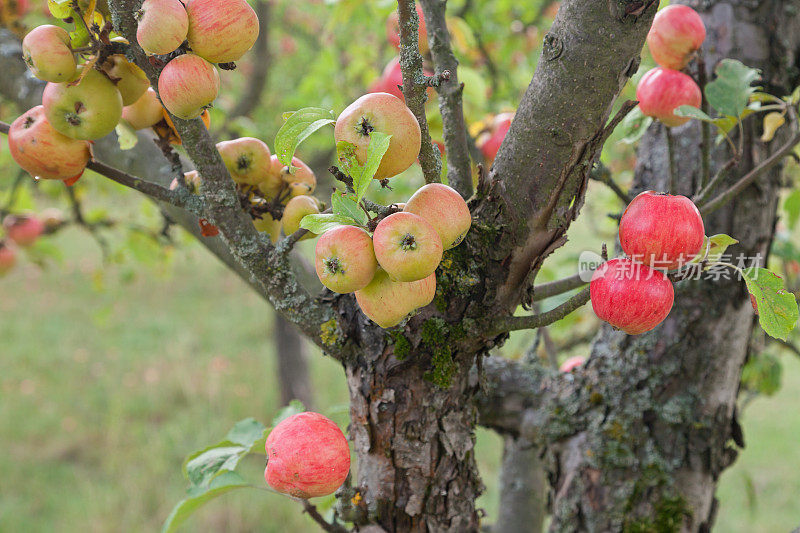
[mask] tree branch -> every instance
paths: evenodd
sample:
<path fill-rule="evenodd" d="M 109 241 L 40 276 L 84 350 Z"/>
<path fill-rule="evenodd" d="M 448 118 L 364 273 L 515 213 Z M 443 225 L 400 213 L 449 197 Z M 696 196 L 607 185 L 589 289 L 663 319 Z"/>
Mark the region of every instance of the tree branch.
<path fill-rule="evenodd" d="M 330 523 L 325 520 L 318 511 L 317 508 L 306 499 L 300 499 L 305 511 L 323 530 L 329 533 L 348 533 L 347 529 L 335 523 Z"/>
<path fill-rule="evenodd" d="M 503 317 L 494 321 L 489 329 L 490 334 L 495 335 L 512 331 L 528 329 L 534 329 L 552 324 L 562 319 L 574 311 L 587 303 L 590 299 L 590 293 L 588 287 L 574 295 L 568 300 L 555 308 L 546 312 L 532 315 Z"/>
<path fill-rule="evenodd" d="M 587 274 L 587 272 L 580 272 L 576 274 L 562 279 L 549 282 L 534 286 L 533 291 L 533 301 L 540 301 L 556 295 L 562 294 L 580 287 L 588 283 L 583 279 Z"/>

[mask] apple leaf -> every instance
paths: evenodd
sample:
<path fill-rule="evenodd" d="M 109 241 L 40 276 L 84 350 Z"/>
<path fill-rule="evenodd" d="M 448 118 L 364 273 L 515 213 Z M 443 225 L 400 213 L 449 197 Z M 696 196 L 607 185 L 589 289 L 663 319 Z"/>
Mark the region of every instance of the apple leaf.
<path fill-rule="evenodd" d="M 356 220 L 349 216 L 340 214 L 311 214 L 305 216 L 301 221 L 300 227 L 309 231 L 317 235 L 320 235 L 330 230 L 342 225 L 354 225 L 358 226 L 359 224 Z"/>
<path fill-rule="evenodd" d="M 800 312 L 794 295 L 786 290 L 783 279 L 767 269 L 759 267 L 751 267 L 741 271 L 758 312 L 759 322 L 764 331 L 772 337 L 785 340 L 788 334 L 795 328 Z"/>
<path fill-rule="evenodd" d="M 124 151 L 134 148 L 138 142 L 138 136 L 135 130 L 125 120 L 121 120 L 117 125 L 115 129 L 117 134 L 119 147 Z"/>
<path fill-rule="evenodd" d="M 705 259 L 708 263 L 715 263 L 720 261 L 722 256 L 728 247 L 738 243 L 739 241 L 725 234 L 717 234 L 710 237 L 705 236 L 701 251 L 688 263 L 699 263 Z"/>
<path fill-rule="evenodd" d="M 632 144 L 637 142 L 642 138 L 649 127 L 652 123 L 653 119 L 642 114 L 641 109 L 637 106 L 624 118 L 621 126 L 622 130 L 628 133 L 619 141 L 624 144 Z"/>
<path fill-rule="evenodd" d="M 355 195 L 351 193 L 342 192 L 336 189 L 332 195 L 331 202 L 333 213 L 336 214 L 348 216 L 356 220 L 361 225 L 366 225 L 369 221 L 367 214 L 360 208 L 359 203 Z"/>
<path fill-rule="evenodd" d="M 735 117 L 739 117 L 747 106 L 751 95 L 758 89 L 751 84 L 760 78 L 759 70 L 751 68 L 736 60 L 727 58 L 720 61 L 715 70 L 716 78 L 705 86 L 705 93 L 709 104 L 721 114 Z"/>
<path fill-rule="evenodd" d="M 696 107 L 688 105 L 681 105 L 674 110 L 674 114 L 681 117 L 687 117 L 711 123 L 715 122 L 712 118 L 700 109 Z"/>
<path fill-rule="evenodd" d="M 779 390 L 782 376 L 782 367 L 779 359 L 773 354 L 761 352 L 763 353 L 752 354 L 748 356 L 748 360 L 742 371 L 742 384 L 746 389 L 760 393 L 768 396 L 772 395 Z"/>
<path fill-rule="evenodd" d="M 367 147 L 367 153 L 365 165 L 359 165 L 353 169 L 352 174 L 357 201 L 362 199 L 373 179 L 382 159 L 389 147 L 392 135 L 387 135 L 377 131 L 373 131 L 370 135 L 370 141 Z"/>
<path fill-rule="evenodd" d="M 162 528 L 162 533 L 171 533 L 177 530 L 189 517 L 194 512 L 200 507 L 209 501 L 219 496 L 239 488 L 252 487 L 240 475 L 234 472 L 227 472 L 212 480 L 208 486 L 195 486 L 190 489 L 186 498 L 178 503 L 174 508 L 166 520 Z"/>
<path fill-rule="evenodd" d="M 306 411 L 304 404 L 298 400 L 291 400 L 289 404 L 281 409 L 276 415 L 271 422 L 273 427 L 277 426 L 281 422 L 289 417 Z"/>
<path fill-rule="evenodd" d="M 51 14 L 55 18 L 60 19 L 64 19 L 68 18 L 72 16 L 72 0 L 47 0 L 48 8 Z"/>
<path fill-rule="evenodd" d="M 276 135 L 274 147 L 276 156 L 285 166 L 290 166 L 297 146 L 312 134 L 324 126 L 335 123 L 335 117 L 333 111 L 323 108 L 307 107 L 290 114 Z"/>
<path fill-rule="evenodd" d="M 783 204 L 783 209 L 786 214 L 786 221 L 789 228 L 794 229 L 800 217 L 800 188 L 791 192 L 786 198 Z"/>

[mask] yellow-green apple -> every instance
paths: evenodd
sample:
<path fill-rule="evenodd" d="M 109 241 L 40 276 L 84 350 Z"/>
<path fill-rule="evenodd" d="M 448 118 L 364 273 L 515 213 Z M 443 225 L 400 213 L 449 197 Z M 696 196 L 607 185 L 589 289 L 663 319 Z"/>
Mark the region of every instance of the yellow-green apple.
<path fill-rule="evenodd" d="M 697 207 L 689 198 L 679 195 L 659 194 L 653 191 L 645 191 L 636 196 L 625 210 L 619 224 L 619 238 L 622 249 L 631 258 L 655 268 L 670 270 L 681 266 L 692 259 L 702 248 L 705 232 L 703 220 Z"/>
<path fill-rule="evenodd" d="M 52 25 L 43 25 L 37 27 L 27 34 L 23 41 L 23 58 L 33 74 L 40 79 L 50 82 L 65 82 L 73 79 L 76 72 L 76 62 L 70 45 L 71 41 L 68 32 L 62 28 Z"/>
<path fill-rule="evenodd" d="M 150 85 L 145 73 L 136 65 L 128 61 L 124 55 L 118 54 L 109 56 L 103 64 L 102 69 L 115 84 L 122 98 L 123 106 L 127 106 L 133 104 L 143 95 Z"/>
<path fill-rule="evenodd" d="M 255 218 L 253 221 L 255 228 L 260 232 L 268 234 L 272 242 L 276 243 L 280 237 L 281 225 L 280 220 L 274 219 L 270 213 L 263 213 L 260 218 Z"/>
<path fill-rule="evenodd" d="M 333 421 L 320 414 L 312 412 L 303 412 L 287 418 L 274 427 L 266 440 L 267 465 L 265 471 L 265 478 L 268 485 L 277 491 L 298 498 L 307 498 L 324 496 L 333 494 L 344 482 L 350 470 L 350 450 L 344 434 Z"/>
<path fill-rule="evenodd" d="M 396 49 L 400 50 L 400 39 L 399 16 L 396 10 L 387 19 L 386 27 L 387 39 Z M 426 55 L 429 50 L 425 19 L 421 6 L 416 5 L 416 9 L 419 20 L 419 27 L 418 44 L 421 55 Z"/>
<path fill-rule="evenodd" d="M 364 288 L 355 292 L 356 299 L 363 313 L 382 328 L 388 328 L 398 325 L 410 314 L 432 302 L 436 292 L 436 276 L 432 274 L 426 278 L 412 282 L 405 282 L 393 281 L 383 269 L 378 269 L 372 281 Z"/>
<path fill-rule="evenodd" d="M 128 122 L 134 130 L 140 130 L 153 127 L 163 119 L 163 108 L 156 93 L 152 88 L 148 88 L 142 96 L 137 101 L 130 105 L 123 108 L 122 118 Z"/>
<path fill-rule="evenodd" d="M 317 242 L 315 250 L 315 267 L 318 276 L 323 285 L 334 292 L 342 294 L 353 292 L 364 288 L 371 282 L 376 272 L 377 266 L 372 240 L 367 232 L 356 226 L 345 225 L 337 227 L 322 234 Z"/>
<path fill-rule="evenodd" d="M 674 296 L 672 283 L 663 272 L 627 258 L 617 258 L 602 264 L 594 273 L 590 283 L 590 294 L 593 309 L 598 318 L 631 335 L 636 335 L 652 330 L 666 318 L 672 307 Z"/>
<path fill-rule="evenodd" d="M 106 75 L 91 67 L 77 84 L 67 83 L 47 83 L 42 98 L 42 102 L 48 122 L 58 131 L 66 136 L 81 140 L 96 140 L 113 132 L 122 115 L 122 98 L 119 91 Z"/>
<path fill-rule="evenodd" d="M 231 176 L 237 183 L 254 185 L 259 183 L 270 170 L 271 162 L 271 154 L 267 145 L 261 140 L 250 137 L 244 137 L 228 141 L 224 141 L 217 144 L 217 148 Z"/>
<path fill-rule="evenodd" d="M 292 198 L 285 206 L 282 221 L 283 233 L 288 236 L 299 230 L 302 219 L 307 215 L 320 213 L 320 206 L 318 200 L 311 196 L 303 195 Z M 313 238 L 317 235 L 309 232 L 303 236 L 301 240 Z"/>
<path fill-rule="evenodd" d="M 645 115 L 659 120 L 666 126 L 670 127 L 679 126 L 688 121 L 689 117 L 680 117 L 674 114 L 675 108 L 685 105 L 700 107 L 702 95 L 699 87 L 691 77 L 679 71 L 657 67 L 646 73 L 641 79 L 637 87 L 636 95 L 641 112 Z"/>
<path fill-rule="evenodd" d="M 43 233 L 45 229 L 44 223 L 38 218 L 32 215 L 9 215 L 3 221 L 3 226 L 6 232 L 7 237 L 19 246 L 23 247 L 32 246 Z"/>
<path fill-rule="evenodd" d="M 566 373 L 570 372 L 576 368 L 583 365 L 587 359 L 582 356 L 574 356 L 565 360 L 559 367 L 559 371 Z"/>
<path fill-rule="evenodd" d="M 35 177 L 43 179 L 66 180 L 79 177 L 83 172 L 91 157 L 89 143 L 65 136 L 54 129 L 47 120 L 43 106 L 36 106 L 12 122 L 8 136 L 8 141 L 11 155 L 18 165 Z"/>
<path fill-rule="evenodd" d="M 436 231 L 441 239 L 444 251 L 459 245 L 471 226 L 471 214 L 466 203 L 459 193 L 449 186 L 438 183 L 432 183 L 421 187 L 406 203 L 403 210 L 417 215 L 426 220 Z"/>
<path fill-rule="evenodd" d="M 0 276 L 4 275 L 10 271 L 15 266 L 17 259 L 17 252 L 15 247 L 9 242 L 0 240 Z"/>
<path fill-rule="evenodd" d="M 138 20 L 137 37 L 139 44 L 146 53 L 159 55 L 168 54 L 176 50 L 186 40 L 189 26 L 187 13 L 183 3 L 179 0 L 145 0 L 136 15 Z"/>
<path fill-rule="evenodd" d="M 385 179 L 399 174 L 407 169 L 416 161 L 420 151 L 421 139 L 420 127 L 415 117 L 402 100 L 388 93 L 370 93 L 359 98 L 344 110 L 337 119 L 334 133 L 336 142 L 345 141 L 356 145 L 356 158 L 360 164 L 365 164 L 371 132 L 376 131 L 392 136 L 387 150 L 374 177 L 376 179 Z"/>
<path fill-rule="evenodd" d="M 672 4 L 659 11 L 656 15 L 647 37 L 648 46 L 653 57 L 657 64 L 666 68 L 678 70 L 684 68 L 701 46 L 706 36 L 706 30 L 703 22 L 697 12 L 690 7 L 678 4 Z"/>
<path fill-rule="evenodd" d="M 389 215 L 379 222 L 373 234 L 375 254 L 379 264 L 393 280 L 407 282 L 415 281 L 426 278 L 435 271 L 441 261 L 443 249 L 442 240 L 433 226 L 420 216 L 409 212 L 400 212 Z"/>
<path fill-rule="evenodd" d="M 259 20 L 251 6 L 244 0 L 189 0 L 186 4 L 189 21 L 188 42 L 194 52 L 212 63 L 225 63 L 237 61 L 255 44 L 259 33 Z"/>
<path fill-rule="evenodd" d="M 158 84 L 158 91 L 164 106 L 173 114 L 179 118 L 186 119 L 191 119 L 199 117 L 205 108 L 209 107 L 218 95 L 220 84 L 219 74 L 213 65 L 198 55 L 192 54 L 185 54 L 172 59 L 164 68 L 160 74 Z"/>
<path fill-rule="evenodd" d="M 288 188 L 289 192 L 287 196 L 289 199 L 304 195 L 309 195 L 314 192 L 317 183 L 315 174 L 310 167 L 298 158 L 293 157 L 291 170 L 288 166 L 281 167 L 281 180 Z"/>

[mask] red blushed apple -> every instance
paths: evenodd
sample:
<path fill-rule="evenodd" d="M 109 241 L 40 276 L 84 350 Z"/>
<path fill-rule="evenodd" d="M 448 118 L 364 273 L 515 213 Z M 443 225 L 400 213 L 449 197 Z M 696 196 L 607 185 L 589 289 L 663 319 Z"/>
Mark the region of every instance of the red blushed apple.
<path fill-rule="evenodd" d="M 261 140 L 250 137 L 245 137 L 218 143 L 217 148 L 232 177 L 237 183 L 255 185 L 259 183 L 270 171 L 271 165 L 271 154 L 267 145 Z"/>
<path fill-rule="evenodd" d="M 286 204 L 281 222 L 284 234 L 288 236 L 299 230 L 302 219 L 306 216 L 312 214 L 320 214 L 320 209 L 319 202 L 313 196 L 301 195 L 293 198 Z M 300 240 L 310 239 L 316 237 L 316 234 L 308 232 Z"/>
<path fill-rule="evenodd" d="M 123 106 L 127 106 L 133 104 L 143 95 L 150 85 L 145 73 L 136 65 L 128 61 L 124 55 L 117 54 L 108 57 L 102 66 L 102 70 L 113 80 L 122 98 Z"/>
<path fill-rule="evenodd" d="M 510 128 L 514 114 L 512 113 L 502 113 L 495 117 L 491 131 L 478 140 L 478 146 L 485 159 L 486 163 L 490 165 L 494 160 L 498 151 Z"/>
<path fill-rule="evenodd" d="M 32 246 L 45 230 L 45 225 L 40 219 L 34 216 L 21 216 L 9 215 L 3 221 L 3 226 L 5 229 L 7 237 L 19 246 L 23 247 Z"/>
<path fill-rule="evenodd" d="M 590 291 L 592 306 L 596 315 L 601 319 L 631 335 L 636 335 L 652 330 L 666 318 L 673 305 L 674 293 L 672 284 L 663 272 L 651 268 L 645 265 L 626 258 L 611 259 L 599 267 L 595 272 L 590 283 Z"/>
<path fill-rule="evenodd" d="M 291 170 L 288 166 L 282 166 L 280 174 L 282 182 L 290 187 L 293 192 L 291 197 L 295 197 L 294 190 L 301 191 L 307 189 L 308 192 L 304 192 L 301 194 L 310 194 L 314 192 L 317 183 L 315 174 L 308 165 L 298 158 L 294 157 L 292 160 Z"/>
<path fill-rule="evenodd" d="M 213 63 L 224 63 L 238 61 L 255 43 L 259 34 L 259 21 L 255 12 L 245 0 L 188 0 L 186 7 L 189 19 L 188 40 L 193 52 Z"/>
<path fill-rule="evenodd" d="M 186 10 L 183 3 L 179 0 L 145 0 L 136 15 L 138 21 L 137 40 L 144 51 L 148 54 L 168 54 L 176 50 L 187 38 L 189 24 Z"/>
<path fill-rule="evenodd" d="M 564 361 L 559 367 L 559 371 L 566 373 L 570 372 L 576 368 L 583 365 L 587 359 L 582 356 L 573 356 Z"/>
<path fill-rule="evenodd" d="M 658 65 L 670 69 L 679 70 L 686 66 L 705 39 L 706 31 L 703 21 L 695 10 L 685 5 L 674 4 L 666 7 L 657 13 L 647 37 L 647 43 L 653 57 Z"/>
<path fill-rule="evenodd" d="M 400 50 L 400 39 L 399 16 L 396 10 L 387 19 L 386 27 L 387 39 L 396 49 Z M 419 20 L 419 30 L 418 42 L 420 53 L 425 56 L 429 51 L 429 47 L 425 19 L 421 6 L 416 5 L 416 9 Z"/>
<path fill-rule="evenodd" d="M 335 423 L 323 415 L 312 412 L 304 412 L 290 417 L 279 423 L 270 433 L 266 440 L 267 466 L 265 472 L 265 478 L 268 485 L 279 492 L 304 499 L 332 494 L 344 483 L 350 468 L 350 450 L 345 436 Z"/>
<path fill-rule="evenodd" d="M 380 78 L 373 83 L 370 87 L 369 92 L 374 93 L 384 92 L 395 96 L 405 102 L 404 96 L 401 88 L 403 84 L 402 74 L 402 70 L 399 62 L 399 58 L 395 57 L 385 67 Z M 435 91 L 431 86 L 427 90 L 429 99 L 435 98 Z M 425 75 L 431 76 L 434 74 L 426 70 Z"/>
<path fill-rule="evenodd" d="M 400 212 L 389 215 L 378 223 L 373 235 L 375 254 L 378 262 L 393 280 L 407 282 L 417 281 L 426 278 L 435 271 L 442 259 L 442 240 L 432 225 L 420 216 L 407 212 Z"/>
<path fill-rule="evenodd" d="M 122 116 L 122 98 L 119 91 L 106 75 L 92 68 L 88 70 L 80 82 L 75 85 L 64 83 L 48 83 L 41 98 L 48 121 L 59 132 L 75 139 L 84 140 L 95 140 L 112 133 Z"/>
<path fill-rule="evenodd" d="M 126 120 L 134 130 L 140 130 L 153 127 L 163 119 L 163 108 L 156 93 L 152 88 L 148 88 L 142 96 L 137 101 L 130 105 L 123 108 L 122 119 Z"/>
<path fill-rule="evenodd" d="M 65 82 L 74 78 L 76 71 L 76 62 L 70 45 L 71 41 L 68 32 L 62 28 L 52 25 L 43 25 L 35 28 L 23 38 L 23 58 L 31 71 L 37 78 L 50 82 Z"/>
<path fill-rule="evenodd" d="M 322 284 L 333 292 L 343 294 L 357 291 L 364 288 L 373 280 L 378 266 L 376 261 L 372 239 L 367 232 L 356 226 L 346 225 L 337 227 L 324 233 L 317 242 L 315 250 L 315 266 L 317 274 Z"/>
<path fill-rule="evenodd" d="M 159 76 L 158 91 L 163 104 L 173 115 L 186 120 L 199 117 L 205 108 L 211 105 L 218 95 L 220 86 L 219 74 L 213 65 L 198 55 L 192 54 L 185 54 L 172 59 L 164 68 Z"/>
<path fill-rule="evenodd" d="M 703 220 L 695 204 L 688 197 L 677 195 L 659 194 L 652 191 L 645 191 L 632 200 L 624 212 L 619 224 L 619 237 L 623 251 L 631 258 L 655 268 L 670 270 L 681 266 L 692 259 L 701 250 L 705 233 Z"/>
<path fill-rule="evenodd" d="M 398 325 L 410 314 L 432 302 L 436 292 L 436 276 L 432 274 L 426 278 L 412 282 L 400 282 L 391 280 L 388 274 L 382 269 L 378 269 L 372 281 L 364 288 L 355 292 L 356 299 L 363 313 L 370 319 L 384 329 Z"/>
<path fill-rule="evenodd" d="M 11 243 L 6 241 L 0 241 L 0 276 L 4 275 L 10 271 L 15 265 L 17 261 L 17 251 Z"/>
<path fill-rule="evenodd" d="M 679 117 L 674 114 L 675 108 L 685 105 L 700 107 L 702 98 L 701 90 L 691 77 L 679 71 L 658 67 L 646 73 L 640 81 L 637 88 L 636 95 L 642 114 L 660 120 L 665 126 L 672 127 L 681 125 L 688 121 L 689 117 Z"/>
<path fill-rule="evenodd" d="M 12 122 L 8 136 L 8 141 L 11 155 L 17 164 L 33 176 L 44 179 L 67 180 L 78 177 L 82 174 L 91 157 L 89 144 L 63 135 L 54 129 L 46 119 L 43 106 L 36 106 Z"/>
<path fill-rule="evenodd" d="M 410 198 L 404 207 L 404 211 L 415 214 L 423 218 L 434 228 L 441 239 L 444 250 L 448 250 L 460 244 L 471 226 L 471 214 L 466 203 L 457 191 L 446 185 L 438 183 L 432 183 L 422 187 Z"/>
<path fill-rule="evenodd" d="M 421 145 L 420 127 L 415 117 L 402 100 L 388 93 L 373 93 L 362 96 L 346 108 L 337 119 L 334 132 L 335 140 L 350 142 L 356 146 L 356 158 L 360 164 L 365 164 L 371 132 L 378 131 L 385 134 L 392 135 L 389 146 L 374 177 L 376 179 L 384 179 L 397 175 L 409 168 L 417 159 Z"/>

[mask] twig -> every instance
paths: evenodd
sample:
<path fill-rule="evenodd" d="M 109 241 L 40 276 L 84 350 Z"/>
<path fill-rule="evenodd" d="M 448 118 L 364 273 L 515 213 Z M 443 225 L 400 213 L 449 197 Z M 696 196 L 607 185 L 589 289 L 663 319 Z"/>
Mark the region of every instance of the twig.
<path fill-rule="evenodd" d="M 71 6 L 77 15 L 77 18 L 81 20 L 82 25 L 85 29 L 93 45 L 96 45 L 98 42 L 97 38 L 89 26 L 85 19 L 81 8 L 78 0 L 72 0 Z"/>
<path fill-rule="evenodd" d="M 17 194 L 19 189 L 27 175 L 27 174 L 24 170 L 20 170 L 9 192 L 9 196 L 6 202 L 6 204 L 0 211 L 0 218 L 4 217 L 11 212 L 11 209 L 15 203 Z"/>
<path fill-rule="evenodd" d="M 738 154 L 734 154 L 734 156 L 722 166 L 708 184 L 693 198 L 693 202 L 699 206 L 703 204 L 707 198 L 721 181 L 734 166 L 738 165 L 739 161 Z"/>
<path fill-rule="evenodd" d="M 308 514 L 314 521 L 318 523 L 323 530 L 330 533 L 347 533 L 347 529 L 335 523 L 330 523 L 325 520 L 318 511 L 317 508 L 306 499 L 301 499 L 300 501 L 304 508 L 304 512 Z"/>
<path fill-rule="evenodd" d="M 528 329 L 534 329 L 552 324 L 562 319 L 588 302 L 590 298 L 590 292 L 588 286 L 581 291 L 562 304 L 551 310 L 543 313 L 525 316 L 514 316 L 504 317 L 494 321 L 489 330 L 489 335 L 496 335 L 507 332 Z"/>
<path fill-rule="evenodd" d="M 587 272 L 581 272 L 572 276 L 558 280 L 544 283 L 534 286 L 533 291 L 533 301 L 539 301 L 571 291 L 584 285 L 589 282 L 583 280 L 582 277 L 586 276 Z"/>
<path fill-rule="evenodd" d="M 668 192 L 675 195 L 677 183 L 677 174 L 675 158 L 675 151 L 674 140 L 669 127 L 665 126 L 664 128 L 667 147 L 668 169 L 669 173 L 668 174 L 669 181 L 668 182 Z"/>
<path fill-rule="evenodd" d="M 796 355 L 800 357 L 800 347 L 789 341 L 770 337 L 768 339 L 783 346 L 785 348 L 792 352 Z"/>
<path fill-rule="evenodd" d="M 705 121 L 701 121 L 701 133 L 702 137 L 701 152 L 701 177 L 698 189 L 700 191 L 706 188 L 709 183 L 710 175 L 710 159 L 711 153 L 710 130 L 711 124 Z M 707 82 L 707 76 L 703 50 L 699 50 L 697 61 L 698 77 L 698 85 L 703 90 Z M 701 110 L 707 114 L 709 110 L 708 102 L 703 91 L 701 103 Z"/>
<path fill-rule="evenodd" d="M 602 148 L 604 144 L 611 135 L 615 129 L 624 119 L 639 103 L 637 100 L 626 100 L 621 106 L 613 118 L 604 126 L 597 147 Z"/>
<path fill-rule="evenodd" d="M 606 166 L 599 162 L 592 170 L 590 174 L 590 179 L 603 183 L 611 189 L 625 205 L 629 204 L 632 200 L 629 194 L 622 189 L 613 179 L 610 171 Z"/>
<path fill-rule="evenodd" d="M 110 255 L 108 241 L 98 232 L 99 225 L 88 223 L 85 219 L 82 212 L 82 206 L 75 192 L 74 187 L 66 187 L 70 201 L 74 219 L 76 224 L 84 228 L 97 242 L 102 254 L 104 263 Z"/>

